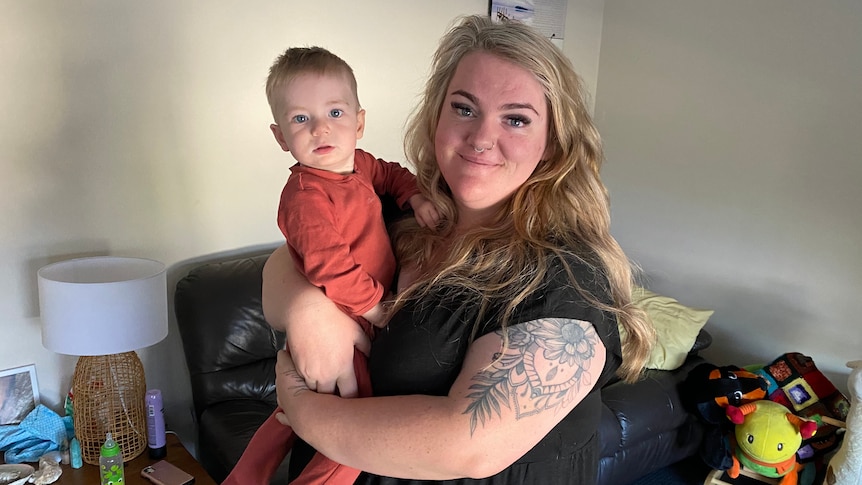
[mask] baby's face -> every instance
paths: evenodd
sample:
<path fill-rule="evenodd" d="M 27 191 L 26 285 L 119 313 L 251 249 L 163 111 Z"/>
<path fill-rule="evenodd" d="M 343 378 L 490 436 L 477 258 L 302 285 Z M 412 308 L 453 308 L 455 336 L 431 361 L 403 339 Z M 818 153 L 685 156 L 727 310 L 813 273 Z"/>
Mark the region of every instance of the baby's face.
<path fill-rule="evenodd" d="M 309 73 L 297 76 L 284 87 L 279 104 L 278 123 L 270 126 L 282 150 L 291 152 L 294 158 L 303 166 L 339 173 L 352 173 L 356 141 L 362 137 L 364 129 L 364 111 L 359 108 L 357 99 L 347 80 L 340 76 Z"/>

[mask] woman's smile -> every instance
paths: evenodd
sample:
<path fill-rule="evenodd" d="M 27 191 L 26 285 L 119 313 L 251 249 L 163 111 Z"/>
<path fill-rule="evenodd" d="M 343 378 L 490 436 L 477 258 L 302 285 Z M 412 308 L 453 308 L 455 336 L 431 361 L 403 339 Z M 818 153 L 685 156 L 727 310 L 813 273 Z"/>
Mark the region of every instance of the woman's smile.
<path fill-rule="evenodd" d="M 461 158 L 465 160 L 468 164 L 483 167 L 495 167 L 500 165 L 500 164 L 493 162 L 486 156 L 477 155 L 471 154 L 460 154 Z"/>

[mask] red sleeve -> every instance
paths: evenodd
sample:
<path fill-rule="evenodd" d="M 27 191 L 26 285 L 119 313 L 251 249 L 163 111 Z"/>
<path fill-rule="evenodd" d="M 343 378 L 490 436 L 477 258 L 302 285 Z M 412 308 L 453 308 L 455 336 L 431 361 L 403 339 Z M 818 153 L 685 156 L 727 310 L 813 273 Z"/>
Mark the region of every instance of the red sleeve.
<path fill-rule="evenodd" d="M 355 260 L 342 236 L 336 229 L 332 207 L 326 194 L 318 190 L 305 188 L 292 190 L 285 186 L 282 196 L 278 217 L 279 226 L 284 234 L 299 269 L 312 284 L 322 289 L 327 296 L 353 316 L 360 316 L 368 311 L 381 300 L 384 294 L 384 287 L 366 272 Z"/>
<path fill-rule="evenodd" d="M 416 181 L 415 175 L 397 163 L 377 159 L 372 155 L 357 148 L 354 163 L 355 167 L 368 175 L 375 190 L 378 195 L 388 194 L 394 197 L 400 209 L 407 209 L 410 197 L 420 193 Z"/>

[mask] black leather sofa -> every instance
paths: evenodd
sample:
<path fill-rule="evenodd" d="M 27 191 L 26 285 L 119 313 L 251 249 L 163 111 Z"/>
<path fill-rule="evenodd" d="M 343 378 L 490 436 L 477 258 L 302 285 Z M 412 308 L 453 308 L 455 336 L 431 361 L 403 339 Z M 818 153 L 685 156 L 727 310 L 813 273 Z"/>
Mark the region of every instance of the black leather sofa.
<path fill-rule="evenodd" d="M 261 307 L 261 271 L 268 255 L 264 254 L 197 265 L 178 281 L 175 293 L 175 310 L 189 371 L 198 430 L 198 459 L 213 478 L 220 482 L 225 478 L 257 428 L 275 409 L 274 370 L 275 353 L 284 346 L 284 335 L 273 330 L 264 320 Z M 711 344 L 710 334 L 702 331 L 685 363 L 675 371 L 648 371 L 644 379 L 634 384 L 615 382 L 602 389 L 604 405 L 600 433 L 602 452 L 598 482 L 603 485 L 625 485 L 648 473 L 695 454 L 701 441 L 703 430 L 696 417 L 686 412 L 681 404 L 677 388 L 693 367 L 705 361 L 696 353 Z M 271 483 L 286 484 L 286 462 Z"/>

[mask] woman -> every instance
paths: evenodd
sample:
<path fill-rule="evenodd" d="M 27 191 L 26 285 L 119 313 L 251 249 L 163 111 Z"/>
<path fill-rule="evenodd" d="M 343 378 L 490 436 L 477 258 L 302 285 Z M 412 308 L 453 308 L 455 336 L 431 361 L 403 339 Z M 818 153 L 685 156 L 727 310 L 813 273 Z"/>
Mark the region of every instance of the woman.
<path fill-rule="evenodd" d="M 375 398 L 347 399 L 329 394 L 337 385 L 343 395 L 351 395 L 350 358 L 353 344 L 366 345 L 321 293 L 302 285 L 279 250 L 273 255 L 264 275 L 266 315 L 275 326 L 286 328 L 294 360 L 283 351 L 279 356 L 276 386 L 285 421 L 312 446 L 334 460 L 365 471 L 355 483 L 408 483 L 412 480 L 482 479 L 480 483 L 594 483 L 597 467 L 600 388 L 616 374 L 631 382 L 639 377 L 655 332 L 631 302 L 631 270 L 625 255 L 610 234 L 607 193 L 599 177 L 601 150 L 599 137 L 584 106 L 579 80 L 567 59 L 544 37 L 520 23 L 495 24 L 483 17 L 467 17 L 445 35 L 435 55 L 423 100 L 407 127 L 406 154 L 417 169 L 418 184 L 444 216 L 435 233 L 407 221 L 395 230 L 396 253 L 402 266 L 389 326 L 374 340 L 369 362 Z M 616 321 L 628 336 L 621 345 Z"/>

